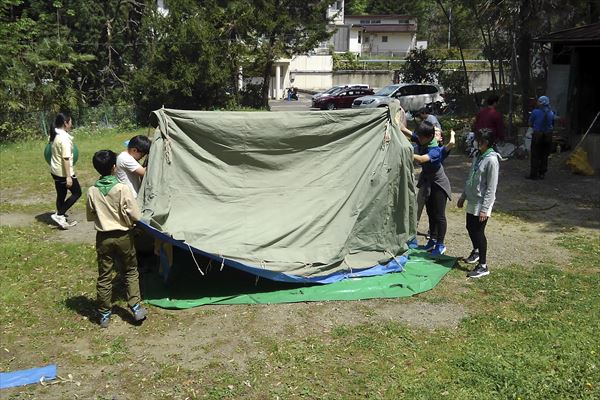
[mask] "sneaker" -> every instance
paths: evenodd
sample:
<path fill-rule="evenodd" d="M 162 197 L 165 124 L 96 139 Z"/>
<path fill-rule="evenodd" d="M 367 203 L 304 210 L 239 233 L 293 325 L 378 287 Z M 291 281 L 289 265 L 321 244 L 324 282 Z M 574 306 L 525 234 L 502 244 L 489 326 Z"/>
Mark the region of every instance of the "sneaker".
<path fill-rule="evenodd" d="M 55 213 L 51 215 L 51 218 L 60 228 L 65 230 L 69 228 L 69 226 L 64 215 L 59 215 Z"/>
<path fill-rule="evenodd" d="M 134 306 L 131 309 L 134 316 L 135 321 L 142 321 L 146 318 L 147 314 L 147 310 L 138 303 Z"/>
<path fill-rule="evenodd" d="M 476 250 L 472 250 L 472 251 L 468 257 L 463 260 L 468 264 L 473 264 L 478 263 L 479 259 L 479 252 Z"/>
<path fill-rule="evenodd" d="M 111 314 L 110 312 L 106 313 L 101 313 L 100 318 L 100 327 L 103 328 L 108 328 L 110 322 Z"/>
<path fill-rule="evenodd" d="M 472 278 L 479 278 L 484 276 L 489 275 L 489 269 L 481 264 L 478 264 L 475 268 L 475 269 L 467 273 L 467 277 Z"/>
<path fill-rule="evenodd" d="M 411 249 L 415 249 L 419 247 L 417 238 L 415 237 L 414 236 L 411 240 L 407 241 L 408 248 Z"/>
<path fill-rule="evenodd" d="M 443 255 L 446 251 L 446 246 L 442 243 L 437 243 L 434 248 L 431 252 L 431 255 L 436 256 Z"/>
<path fill-rule="evenodd" d="M 75 220 L 70 221 L 66 220 L 65 220 L 67 225 L 70 227 L 72 227 L 76 225 L 77 225 L 78 222 Z"/>
<path fill-rule="evenodd" d="M 421 250 L 430 251 L 434 249 L 436 245 L 436 241 L 432 239 L 429 239 L 427 243 L 423 246 L 419 246 L 418 249 Z"/>

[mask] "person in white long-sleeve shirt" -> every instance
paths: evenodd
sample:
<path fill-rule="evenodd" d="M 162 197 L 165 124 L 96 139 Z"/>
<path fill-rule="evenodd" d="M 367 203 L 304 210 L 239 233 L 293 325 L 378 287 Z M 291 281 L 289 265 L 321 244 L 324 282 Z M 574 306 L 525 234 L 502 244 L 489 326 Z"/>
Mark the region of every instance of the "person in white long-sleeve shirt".
<path fill-rule="evenodd" d="M 130 187 L 135 198 L 136 199 L 141 185 L 141 181 L 145 173 L 145 168 L 138 162 L 149 152 L 151 144 L 149 138 L 143 135 L 137 135 L 129 140 L 127 146 L 128 146 L 127 150 L 120 153 L 117 158 L 116 167 L 116 176 L 119 181 Z"/>
<path fill-rule="evenodd" d="M 477 264 L 475 268 L 466 275 L 471 278 L 478 278 L 489 274 L 487 263 L 487 240 L 485 234 L 485 229 L 495 201 L 498 182 L 499 168 L 499 154 L 493 150 L 493 131 L 484 128 L 476 132 L 475 136 L 480 154 L 474 161 L 472 166 L 463 192 L 457 203 L 458 208 L 462 208 L 466 200 L 466 225 L 473 247 L 471 254 L 464 260 L 470 264 Z"/>

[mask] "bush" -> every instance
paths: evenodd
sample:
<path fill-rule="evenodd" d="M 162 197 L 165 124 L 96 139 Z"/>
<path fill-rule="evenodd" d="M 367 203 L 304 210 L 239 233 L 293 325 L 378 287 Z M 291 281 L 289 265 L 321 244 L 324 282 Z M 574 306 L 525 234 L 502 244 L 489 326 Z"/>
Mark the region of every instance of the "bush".
<path fill-rule="evenodd" d="M 446 92 L 454 96 L 467 94 L 467 83 L 463 70 L 459 71 L 455 71 L 445 72 L 440 75 L 439 83 L 444 87 Z"/>
<path fill-rule="evenodd" d="M 427 50 L 421 48 L 410 51 L 406 59 L 406 63 L 400 68 L 401 81 L 408 82 L 438 82 L 445 60 L 446 59 L 437 59 Z"/>

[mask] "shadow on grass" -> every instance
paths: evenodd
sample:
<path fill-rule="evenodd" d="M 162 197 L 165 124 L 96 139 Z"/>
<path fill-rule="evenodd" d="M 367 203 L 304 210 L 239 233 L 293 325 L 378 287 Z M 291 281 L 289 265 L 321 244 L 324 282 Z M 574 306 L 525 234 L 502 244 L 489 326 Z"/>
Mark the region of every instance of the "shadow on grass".
<path fill-rule="evenodd" d="M 35 220 L 41 223 L 43 223 L 58 228 L 57 224 L 51 219 L 52 212 L 45 212 L 35 216 Z"/>
<path fill-rule="evenodd" d="M 68 298 L 65 301 L 66 307 L 76 312 L 80 315 L 95 323 L 99 323 L 99 314 L 96 307 L 97 303 L 94 299 L 82 295 Z M 144 321 L 136 321 L 130 311 L 118 305 L 112 305 L 112 313 L 120 317 L 124 321 L 132 325 L 137 326 L 141 325 Z"/>
<path fill-rule="evenodd" d="M 71 310 L 75 311 L 80 315 L 89 319 L 90 320 L 98 320 L 98 314 L 96 310 L 96 304 L 95 300 L 85 296 L 80 295 L 65 299 L 65 306 Z"/>

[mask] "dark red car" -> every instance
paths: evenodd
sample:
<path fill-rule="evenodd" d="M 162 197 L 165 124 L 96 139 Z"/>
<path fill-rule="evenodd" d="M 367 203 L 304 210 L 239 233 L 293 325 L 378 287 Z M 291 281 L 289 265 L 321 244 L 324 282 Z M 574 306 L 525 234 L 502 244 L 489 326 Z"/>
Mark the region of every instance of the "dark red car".
<path fill-rule="evenodd" d="M 372 89 L 358 88 L 343 88 L 336 92 L 322 96 L 315 100 L 314 107 L 316 107 L 324 110 L 326 109 L 330 110 L 342 108 L 351 108 L 354 100 L 359 97 L 370 95 L 374 93 Z"/>

